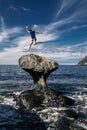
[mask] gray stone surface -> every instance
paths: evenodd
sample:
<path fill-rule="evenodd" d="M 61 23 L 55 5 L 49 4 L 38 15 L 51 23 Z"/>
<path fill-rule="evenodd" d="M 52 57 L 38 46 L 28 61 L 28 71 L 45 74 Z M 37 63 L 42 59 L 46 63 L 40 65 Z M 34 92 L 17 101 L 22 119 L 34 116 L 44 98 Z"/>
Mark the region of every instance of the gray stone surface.
<path fill-rule="evenodd" d="M 37 107 L 37 108 L 41 107 L 42 110 L 44 107 L 49 107 L 47 108 L 54 106 L 56 107 L 63 106 L 61 107 L 66 106 L 72 106 L 75 102 L 76 101 L 72 99 L 63 95 L 57 91 L 47 87 L 48 88 L 43 89 L 39 89 L 27 90 L 23 92 L 18 95 L 15 95 L 14 93 L 14 98 L 17 103 L 17 104 L 21 110 L 25 113 L 26 113 L 32 110 L 32 109 Z"/>
<path fill-rule="evenodd" d="M 58 63 L 52 60 L 46 59 L 48 58 L 43 57 L 33 54 L 27 54 L 29 55 L 25 55 L 21 57 L 20 56 L 19 63 L 19 64 L 21 67 L 23 69 L 29 73 L 31 73 L 29 74 L 33 77 L 34 83 L 35 84 L 37 84 L 41 87 L 46 87 L 46 80 L 50 73 L 58 68 Z"/>

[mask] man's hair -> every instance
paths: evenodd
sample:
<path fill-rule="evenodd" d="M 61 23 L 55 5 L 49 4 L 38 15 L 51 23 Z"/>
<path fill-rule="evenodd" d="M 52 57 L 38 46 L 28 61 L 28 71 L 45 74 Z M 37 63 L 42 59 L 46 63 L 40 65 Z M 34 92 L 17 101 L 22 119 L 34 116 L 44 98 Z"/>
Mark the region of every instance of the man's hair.
<path fill-rule="evenodd" d="M 27 30 L 32 31 L 30 28 Z"/>
<path fill-rule="evenodd" d="M 27 26 L 26 27 L 27 32 L 28 31 L 32 31 L 32 29 Z"/>

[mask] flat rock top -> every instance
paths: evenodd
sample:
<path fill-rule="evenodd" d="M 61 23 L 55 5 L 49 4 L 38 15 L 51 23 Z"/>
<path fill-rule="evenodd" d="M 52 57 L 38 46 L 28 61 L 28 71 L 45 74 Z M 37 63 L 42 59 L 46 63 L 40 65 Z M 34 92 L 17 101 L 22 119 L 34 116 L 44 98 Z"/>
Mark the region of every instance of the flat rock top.
<path fill-rule="evenodd" d="M 38 55 L 32 54 L 27 54 L 29 55 L 24 55 L 19 58 L 19 64 L 23 69 L 32 70 L 36 72 L 42 72 L 46 73 L 50 71 L 54 70 L 58 68 L 58 63 L 53 60 L 49 60 L 49 59 Z"/>

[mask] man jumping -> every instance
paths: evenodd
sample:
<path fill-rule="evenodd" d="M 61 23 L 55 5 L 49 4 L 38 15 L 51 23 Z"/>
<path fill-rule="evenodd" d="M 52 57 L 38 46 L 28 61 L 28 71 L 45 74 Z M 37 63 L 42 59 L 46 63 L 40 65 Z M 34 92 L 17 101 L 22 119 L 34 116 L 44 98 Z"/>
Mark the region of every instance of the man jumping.
<path fill-rule="evenodd" d="M 34 31 L 27 27 L 26 26 L 26 30 L 29 34 L 30 32 L 30 35 L 32 39 L 31 44 L 30 42 L 29 51 L 31 48 L 32 44 L 35 45 L 41 42 L 37 42 L 36 33 L 40 34 L 39 33 L 39 32 Z"/>

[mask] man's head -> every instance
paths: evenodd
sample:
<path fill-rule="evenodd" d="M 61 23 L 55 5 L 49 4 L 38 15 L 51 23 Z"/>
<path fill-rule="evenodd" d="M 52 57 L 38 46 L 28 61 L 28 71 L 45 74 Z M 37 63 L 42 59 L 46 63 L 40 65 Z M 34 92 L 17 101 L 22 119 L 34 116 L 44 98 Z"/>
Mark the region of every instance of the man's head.
<path fill-rule="evenodd" d="M 27 26 L 26 25 L 26 30 L 30 32 L 33 31 Z"/>

